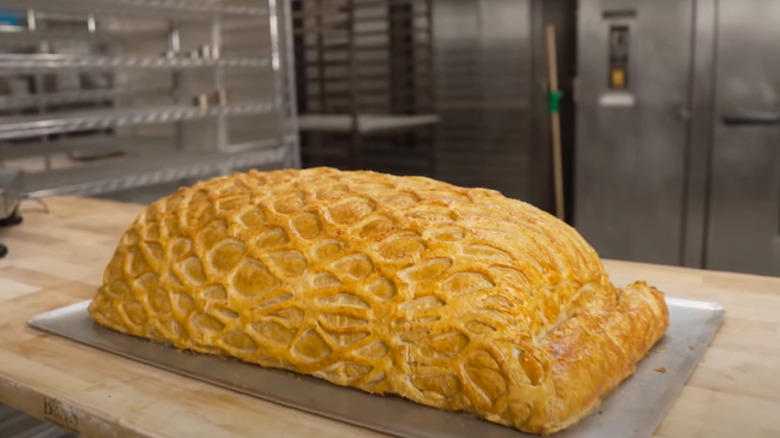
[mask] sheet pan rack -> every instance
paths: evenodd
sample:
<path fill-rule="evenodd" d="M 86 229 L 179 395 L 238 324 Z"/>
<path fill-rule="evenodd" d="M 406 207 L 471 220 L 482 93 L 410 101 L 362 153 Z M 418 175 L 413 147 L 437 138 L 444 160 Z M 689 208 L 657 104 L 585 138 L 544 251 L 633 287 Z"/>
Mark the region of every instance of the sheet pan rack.
<path fill-rule="evenodd" d="M 386 0 L 298 0 L 293 2 L 293 13 L 298 86 L 299 125 L 302 135 L 304 159 L 311 165 L 331 165 L 344 168 L 367 168 L 383 171 L 435 175 L 435 134 L 439 119 L 436 110 L 433 75 L 432 1 Z"/>

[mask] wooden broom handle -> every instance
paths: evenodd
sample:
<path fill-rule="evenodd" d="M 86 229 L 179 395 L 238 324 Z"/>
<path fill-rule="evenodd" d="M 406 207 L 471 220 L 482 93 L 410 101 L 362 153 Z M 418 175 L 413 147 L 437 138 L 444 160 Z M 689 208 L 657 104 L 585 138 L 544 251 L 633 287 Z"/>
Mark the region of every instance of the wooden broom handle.
<path fill-rule="evenodd" d="M 565 216 L 564 203 L 563 173 L 560 116 L 560 115 L 556 104 L 556 108 L 551 108 L 551 113 L 554 179 L 556 214 L 559 219 L 564 220 Z M 546 42 L 548 65 L 548 72 L 549 88 L 551 103 L 553 99 L 558 99 L 559 87 L 558 81 L 556 39 L 556 33 L 554 25 L 546 25 Z"/>

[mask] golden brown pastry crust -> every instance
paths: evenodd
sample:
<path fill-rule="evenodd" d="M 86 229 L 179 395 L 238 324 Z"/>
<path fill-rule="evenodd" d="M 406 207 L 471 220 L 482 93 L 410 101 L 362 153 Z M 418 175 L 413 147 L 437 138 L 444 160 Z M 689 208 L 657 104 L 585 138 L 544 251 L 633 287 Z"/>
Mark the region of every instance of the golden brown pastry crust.
<path fill-rule="evenodd" d="M 319 168 L 237 174 L 196 184 L 149 206 L 127 230 L 106 270 L 103 283 L 88 309 L 96 322 L 122 332 L 173 344 L 177 348 L 230 356 L 265 366 L 285 368 L 370 392 L 397 394 L 419 403 L 447 410 L 462 410 L 526 432 L 548 434 L 566 428 L 586 415 L 629 374 L 668 327 L 668 312 L 662 294 L 641 281 L 619 290 L 610 283 L 597 255 L 575 230 L 543 211 L 490 190 L 461 188 L 431 179 Z"/>

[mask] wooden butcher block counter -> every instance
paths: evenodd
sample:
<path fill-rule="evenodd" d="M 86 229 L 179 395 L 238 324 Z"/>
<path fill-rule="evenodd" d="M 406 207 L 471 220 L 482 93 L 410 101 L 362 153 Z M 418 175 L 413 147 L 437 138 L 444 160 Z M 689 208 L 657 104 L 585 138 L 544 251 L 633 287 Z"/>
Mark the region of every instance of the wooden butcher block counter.
<path fill-rule="evenodd" d="M 101 280 L 103 269 L 124 229 L 140 210 L 140 206 L 86 199 L 60 198 L 46 200 L 49 212 L 33 202 L 23 204 L 24 223 L 16 228 L 0 230 L 0 241 L 10 247 L 9 256 L 0 261 L 0 402 L 64 426 L 86 437 L 300 437 L 337 438 L 381 436 L 376 433 L 283 407 L 135 362 L 32 329 L 25 323 L 33 315 L 92 297 Z M 714 437 L 780 437 L 780 279 L 609 261 L 605 262 L 614 282 L 620 286 L 637 279 L 647 280 L 671 296 L 717 302 L 726 308 L 726 318 L 714 341 L 656 432 L 656 437 L 681 438 Z"/>

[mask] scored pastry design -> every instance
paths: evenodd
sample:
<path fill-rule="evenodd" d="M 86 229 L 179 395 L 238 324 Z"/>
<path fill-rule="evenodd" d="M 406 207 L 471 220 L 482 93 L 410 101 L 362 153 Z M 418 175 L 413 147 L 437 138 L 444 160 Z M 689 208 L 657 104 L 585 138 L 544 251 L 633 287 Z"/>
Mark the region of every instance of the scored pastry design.
<path fill-rule="evenodd" d="M 177 348 L 232 357 L 264 366 L 287 369 L 375 393 L 396 394 L 435 408 L 470 412 L 482 418 L 527 432 L 548 434 L 566 428 L 592 411 L 630 373 L 668 327 L 668 313 L 662 294 L 641 281 L 620 289 L 611 284 L 596 253 L 572 227 L 534 207 L 487 189 L 468 189 L 425 178 L 317 168 L 304 170 L 252 171 L 201 182 L 149 205 L 125 233 L 105 271 L 104 282 L 88 308 L 95 321 L 117 331 L 172 344 Z"/>

